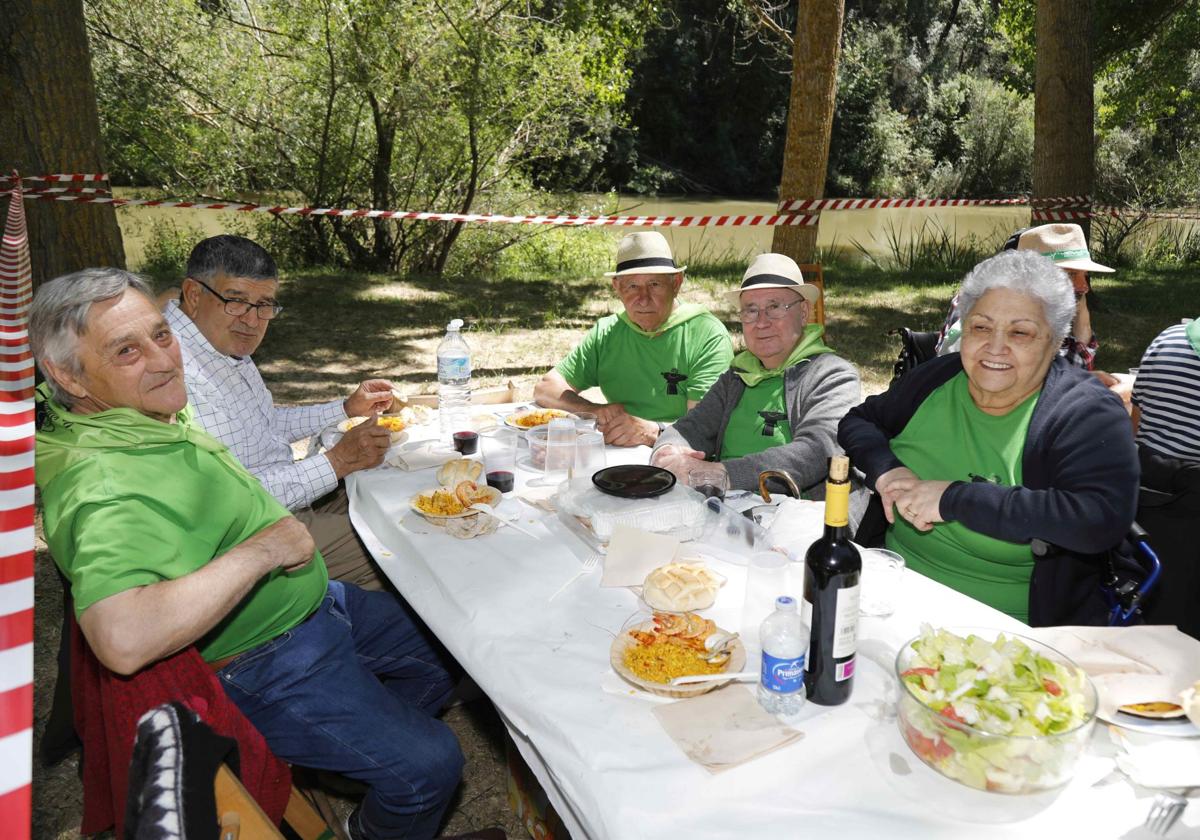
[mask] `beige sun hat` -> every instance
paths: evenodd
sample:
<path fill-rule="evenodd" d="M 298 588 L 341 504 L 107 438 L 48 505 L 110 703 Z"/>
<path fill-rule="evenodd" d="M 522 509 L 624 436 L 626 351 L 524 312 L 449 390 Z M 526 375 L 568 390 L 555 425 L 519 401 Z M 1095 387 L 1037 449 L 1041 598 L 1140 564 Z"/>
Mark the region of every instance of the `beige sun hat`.
<path fill-rule="evenodd" d="M 725 293 L 726 297 L 732 306 L 739 306 L 742 292 L 763 288 L 782 288 L 794 291 L 810 303 L 816 303 L 820 296 L 820 289 L 816 285 L 805 283 L 800 268 L 794 260 L 782 254 L 766 253 L 756 257 L 745 272 L 740 287 Z"/>
<path fill-rule="evenodd" d="M 1082 228 L 1078 224 L 1060 223 L 1043 225 L 1028 229 L 1020 235 L 1016 250 L 1033 250 L 1054 261 L 1058 267 L 1064 269 L 1106 273 L 1114 273 L 1114 269 L 1097 263 L 1092 260 Z"/>
<path fill-rule="evenodd" d="M 624 237 L 618 244 L 616 271 L 604 273 L 606 277 L 614 277 L 632 274 L 673 274 L 686 270 L 686 266 L 677 266 L 666 238 L 661 233 L 654 231 L 633 232 Z"/>

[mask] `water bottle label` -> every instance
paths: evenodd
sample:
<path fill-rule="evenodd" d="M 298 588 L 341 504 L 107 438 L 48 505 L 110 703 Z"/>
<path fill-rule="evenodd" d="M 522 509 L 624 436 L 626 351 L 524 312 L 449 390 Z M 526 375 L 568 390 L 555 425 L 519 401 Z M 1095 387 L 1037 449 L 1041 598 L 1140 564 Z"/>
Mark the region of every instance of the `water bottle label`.
<path fill-rule="evenodd" d="M 856 585 L 838 590 L 832 654 L 836 658 L 851 656 L 855 653 L 856 647 L 859 607 L 860 585 Z"/>
<path fill-rule="evenodd" d="M 804 687 L 805 656 L 790 658 L 776 658 L 765 652 L 762 654 L 761 677 L 761 685 L 773 693 L 788 694 L 796 692 Z"/>
<path fill-rule="evenodd" d="M 438 379 L 443 380 L 459 380 L 469 378 L 472 372 L 469 357 L 439 357 L 437 361 L 438 371 Z"/>

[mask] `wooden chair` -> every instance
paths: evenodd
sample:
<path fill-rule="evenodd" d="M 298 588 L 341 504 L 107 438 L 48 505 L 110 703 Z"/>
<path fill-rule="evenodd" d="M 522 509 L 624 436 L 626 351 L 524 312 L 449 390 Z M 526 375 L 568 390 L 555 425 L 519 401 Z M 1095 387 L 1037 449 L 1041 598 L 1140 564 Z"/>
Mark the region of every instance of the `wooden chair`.
<path fill-rule="evenodd" d="M 283 840 L 284 836 L 269 819 L 228 766 L 222 763 L 217 772 L 214 783 L 218 817 L 221 827 L 221 840 Z M 302 840 L 345 840 L 339 831 L 332 830 L 310 801 L 294 785 L 283 818 L 284 823 Z"/>
<path fill-rule="evenodd" d="M 825 326 L 825 308 L 824 293 L 825 289 L 822 264 L 800 264 L 799 268 L 805 281 L 819 287 L 822 293 L 814 308 L 812 322 Z"/>

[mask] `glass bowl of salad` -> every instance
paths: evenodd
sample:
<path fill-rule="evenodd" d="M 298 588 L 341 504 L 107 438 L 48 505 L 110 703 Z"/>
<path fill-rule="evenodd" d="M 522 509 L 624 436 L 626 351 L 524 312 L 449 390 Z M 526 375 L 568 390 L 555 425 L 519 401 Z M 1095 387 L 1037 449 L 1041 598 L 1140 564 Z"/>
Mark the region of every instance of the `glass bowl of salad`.
<path fill-rule="evenodd" d="M 903 646 L 894 664 L 900 687 L 897 709 L 901 736 L 924 763 L 948 778 L 977 789 L 1010 794 L 1031 794 L 1066 785 L 1091 733 L 1097 708 L 1097 693 L 1088 676 L 1065 655 L 1033 639 L 997 630 L 971 629 L 944 630 L 922 625 L 922 632 Z"/>

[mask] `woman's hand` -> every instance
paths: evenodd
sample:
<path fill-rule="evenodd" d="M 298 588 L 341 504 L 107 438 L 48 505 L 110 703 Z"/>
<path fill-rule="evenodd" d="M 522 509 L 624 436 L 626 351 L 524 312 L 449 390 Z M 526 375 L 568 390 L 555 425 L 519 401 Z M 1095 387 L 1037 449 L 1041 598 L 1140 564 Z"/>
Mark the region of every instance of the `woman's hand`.
<path fill-rule="evenodd" d="M 673 473 L 679 482 L 686 485 L 692 467 L 697 464 L 705 462 L 705 454 L 689 447 L 673 444 L 669 444 L 656 450 L 651 460 L 652 464 L 666 469 Z"/>
<path fill-rule="evenodd" d="M 881 474 L 877 480 L 875 487 L 880 496 L 886 518 L 889 523 L 894 524 L 895 520 L 893 505 L 900 494 L 908 491 L 921 480 L 907 467 L 898 467 Z"/>
<path fill-rule="evenodd" d="M 895 499 L 896 507 L 900 514 L 918 530 L 923 532 L 931 530 L 934 524 L 943 522 L 940 512 L 940 499 L 951 482 L 935 480 L 922 481 L 918 480 L 910 487 L 897 493 Z"/>

